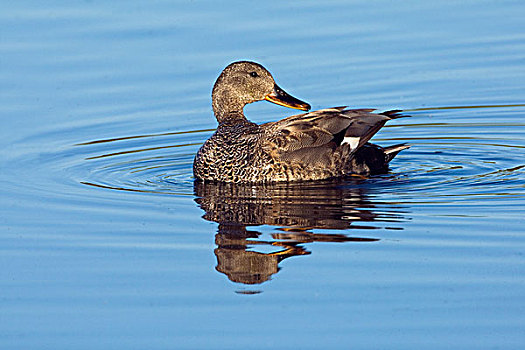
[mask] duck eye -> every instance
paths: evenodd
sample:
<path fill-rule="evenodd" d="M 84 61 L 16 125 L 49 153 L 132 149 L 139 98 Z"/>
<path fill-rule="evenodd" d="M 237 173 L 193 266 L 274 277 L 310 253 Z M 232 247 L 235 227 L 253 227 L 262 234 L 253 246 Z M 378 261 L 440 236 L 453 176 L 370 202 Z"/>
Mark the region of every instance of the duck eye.
<path fill-rule="evenodd" d="M 256 78 L 254 77 L 258 77 L 258 76 L 257 72 L 250 72 L 250 74 L 249 72 L 250 76 Z"/>

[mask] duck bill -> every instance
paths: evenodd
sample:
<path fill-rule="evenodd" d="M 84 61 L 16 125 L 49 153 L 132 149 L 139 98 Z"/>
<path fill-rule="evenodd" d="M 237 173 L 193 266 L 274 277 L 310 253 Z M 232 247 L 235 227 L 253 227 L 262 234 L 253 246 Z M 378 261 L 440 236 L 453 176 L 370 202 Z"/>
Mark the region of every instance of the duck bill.
<path fill-rule="evenodd" d="M 307 103 L 296 98 L 292 96 L 287 93 L 277 85 L 275 83 L 274 87 L 274 91 L 265 97 L 265 100 L 280 105 L 287 107 L 301 110 L 306 111 L 310 110 L 311 106 Z"/>

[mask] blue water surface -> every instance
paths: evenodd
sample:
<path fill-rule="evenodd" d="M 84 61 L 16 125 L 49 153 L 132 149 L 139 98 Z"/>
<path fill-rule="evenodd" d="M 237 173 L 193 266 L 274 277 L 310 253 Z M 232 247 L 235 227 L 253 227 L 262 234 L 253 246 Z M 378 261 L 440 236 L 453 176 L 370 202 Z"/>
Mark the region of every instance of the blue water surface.
<path fill-rule="evenodd" d="M 4 1 L 0 15 L 0 287 L 0 349 L 517 349 L 525 347 L 525 30 L 523 1 L 332 1 L 289 2 L 197 1 Z M 393 120 L 372 139 L 381 146 L 406 142 L 413 146 L 394 159 L 389 174 L 368 178 L 266 187 L 200 186 L 193 181 L 192 164 L 195 153 L 217 126 L 211 110 L 211 87 L 224 66 L 242 58 L 265 64 L 282 88 L 313 105 L 313 109 L 344 105 L 358 108 L 403 109 L 412 117 Z M 295 112 L 262 101 L 245 107 L 246 116 L 258 123 L 276 120 Z"/>

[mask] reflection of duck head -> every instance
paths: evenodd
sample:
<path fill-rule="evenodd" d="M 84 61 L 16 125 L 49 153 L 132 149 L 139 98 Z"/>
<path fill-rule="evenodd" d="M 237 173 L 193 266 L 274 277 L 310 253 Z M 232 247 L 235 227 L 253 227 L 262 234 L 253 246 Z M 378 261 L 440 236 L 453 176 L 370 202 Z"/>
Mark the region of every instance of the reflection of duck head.
<path fill-rule="evenodd" d="M 266 242 L 256 240 L 260 236 L 259 232 L 251 231 L 247 230 L 245 226 L 232 224 L 220 224 L 216 238 L 217 247 L 214 252 L 217 258 L 217 271 L 226 274 L 231 281 L 247 284 L 258 284 L 266 281 L 274 274 L 279 271 L 278 263 L 287 258 L 292 256 L 310 254 L 305 249 L 294 244 L 280 244 L 277 242 Z M 256 246 L 258 245 L 275 246 L 271 252 L 264 253 L 251 250 L 247 250 L 249 246 Z"/>
<path fill-rule="evenodd" d="M 341 230 L 355 228 L 364 229 L 377 228 L 369 222 L 394 221 L 402 219 L 400 210 L 381 208 L 381 214 L 375 211 L 375 205 L 366 196 L 365 189 L 356 183 L 323 181 L 325 182 L 265 185 L 256 186 L 221 183 L 195 182 L 196 201 L 205 212 L 204 219 L 219 223 L 216 239 L 217 271 L 226 274 L 231 281 L 247 284 L 256 284 L 264 282 L 279 270 L 278 263 L 291 256 L 311 254 L 301 245 L 313 242 L 346 242 L 350 241 L 365 242 L 375 241 L 379 239 L 350 237 L 344 234 L 324 233 L 314 233 L 311 229 L 337 229 Z M 259 225 L 279 226 L 278 231 L 271 233 L 271 238 L 266 240 L 260 239 L 262 232 L 247 230 L 246 226 L 257 226 Z M 368 222 L 363 226 L 360 222 Z"/>

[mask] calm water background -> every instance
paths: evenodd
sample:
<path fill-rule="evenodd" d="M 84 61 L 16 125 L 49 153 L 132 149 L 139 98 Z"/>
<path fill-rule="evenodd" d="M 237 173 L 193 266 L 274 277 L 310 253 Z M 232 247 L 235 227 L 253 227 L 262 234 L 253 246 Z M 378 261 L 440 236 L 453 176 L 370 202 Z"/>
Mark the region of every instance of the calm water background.
<path fill-rule="evenodd" d="M 261 3 L 199 1 L 117 2 L 81 1 L 4 2 L 0 14 L 0 196 L 0 349 L 265 349 L 269 348 L 334 349 L 516 349 L 525 347 L 525 26 L 523 1 L 375 1 L 338 1 L 265 2 Z M 408 142 L 414 146 L 394 160 L 390 174 L 365 180 L 271 188 L 194 188 L 191 167 L 194 153 L 216 126 L 210 107 L 210 88 L 224 66 L 237 59 L 251 59 L 266 65 L 286 91 L 311 103 L 314 109 L 338 105 L 408 109 L 413 117 L 393 121 L 373 139 L 381 144 Z M 256 122 L 272 121 L 294 112 L 265 102 L 247 106 L 245 113 Z"/>

